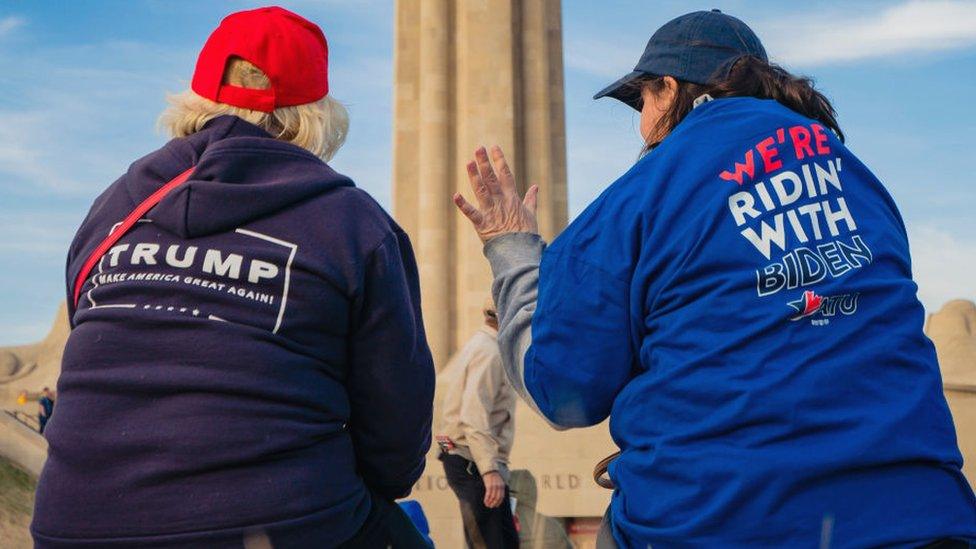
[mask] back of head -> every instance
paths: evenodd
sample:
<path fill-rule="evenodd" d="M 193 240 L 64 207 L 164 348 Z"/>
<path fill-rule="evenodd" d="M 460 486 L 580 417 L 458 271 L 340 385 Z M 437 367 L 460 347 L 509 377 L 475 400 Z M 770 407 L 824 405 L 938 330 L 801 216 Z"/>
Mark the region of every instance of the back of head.
<path fill-rule="evenodd" d="M 807 77 L 793 75 L 778 65 L 752 56 L 744 56 L 737 59 L 726 72 L 719 74 L 708 84 L 699 84 L 680 80 L 673 101 L 653 132 L 658 142 L 674 129 L 694 107 L 696 99 L 706 94 L 715 99 L 730 97 L 751 97 L 761 99 L 771 99 L 806 117 L 820 122 L 835 133 L 843 143 L 845 137 L 836 119 L 836 112 L 827 98 L 814 87 L 813 80 Z M 648 76 L 631 84 L 640 88 L 649 87 L 654 94 L 663 91 L 665 85 L 662 77 Z M 645 152 L 653 147 L 657 143 L 648 143 Z"/>
<path fill-rule="evenodd" d="M 260 127 L 277 139 L 289 142 L 306 149 L 324 160 L 331 159 L 344 142 L 348 129 L 348 115 L 346 109 L 328 94 L 328 50 L 325 38 L 318 26 L 283 8 L 261 8 L 232 14 L 224 19 L 208 40 L 200 54 L 190 89 L 168 97 L 170 105 L 160 116 L 159 125 L 174 137 L 184 137 L 200 130 L 212 119 L 224 115 L 234 115 Z"/>
<path fill-rule="evenodd" d="M 676 127 L 693 108 L 698 97 L 707 94 L 713 98 L 734 97 L 750 97 L 774 100 L 800 114 L 820 122 L 835 132 L 842 142 L 844 138 L 836 119 L 836 112 L 826 97 L 815 89 L 810 78 L 795 76 L 768 60 L 765 48 L 756 34 L 743 21 L 715 10 L 685 14 L 667 23 L 653 34 L 634 70 L 598 93 L 595 97 L 613 97 L 640 111 L 643 105 L 642 93 L 646 88 L 656 95 L 666 91 L 669 76 L 678 83 L 668 109 L 658 121 L 643 152 L 647 152 Z"/>

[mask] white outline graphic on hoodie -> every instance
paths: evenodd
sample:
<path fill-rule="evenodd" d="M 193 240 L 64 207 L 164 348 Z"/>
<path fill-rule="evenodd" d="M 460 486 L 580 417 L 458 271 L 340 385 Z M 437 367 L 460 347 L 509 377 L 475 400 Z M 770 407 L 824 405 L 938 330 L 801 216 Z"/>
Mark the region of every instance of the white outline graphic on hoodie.
<path fill-rule="evenodd" d="M 279 239 L 263 233 L 247 229 L 237 228 L 235 233 L 263 240 L 287 248 L 289 253 L 285 266 L 284 280 L 279 309 L 274 326 L 271 332 L 277 334 L 283 321 L 288 299 L 290 284 L 290 273 L 292 264 L 298 249 L 297 244 Z M 99 287 L 98 278 L 104 271 L 103 263 L 105 255 L 98 261 L 98 271 L 91 276 L 90 281 L 93 285 L 85 294 L 91 305 L 90 309 L 100 309 L 115 308 L 134 309 L 139 305 L 132 303 L 98 305 L 92 295 L 93 290 Z M 222 322 L 228 322 L 227 320 L 213 314 L 209 314 L 206 319 Z M 138 220 L 139 223 L 152 223 L 151 219 L 143 218 Z M 121 223 L 117 223 L 109 230 L 110 235 Z"/>

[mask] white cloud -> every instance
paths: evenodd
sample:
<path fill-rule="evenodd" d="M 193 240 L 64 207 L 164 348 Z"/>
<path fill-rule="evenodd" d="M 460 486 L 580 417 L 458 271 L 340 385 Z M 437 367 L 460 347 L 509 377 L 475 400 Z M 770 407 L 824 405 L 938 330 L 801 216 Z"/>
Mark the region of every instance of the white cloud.
<path fill-rule="evenodd" d="M 0 18 L 0 39 L 26 24 L 26 19 L 15 16 L 9 16 Z"/>
<path fill-rule="evenodd" d="M 850 15 L 850 6 L 845 6 L 844 11 L 822 15 L 794 14 L 789 17 L 755 24 L 755 28 L 764 42 L 771 57 L 790 65 L 810 66 L 894 56 L 900 54 L 956 49 L 976 45 L 976 0 L 943 0 L 933 1 L 911 0 L 891 6 L 877 14 Z"/>
<path fill-rule="evenodd" d="M 952 299 L 976 299 L 976 243 L 972 240 L 962 240 L 933 225 L 917 225 L 908 229 L 913 263 L 913 273 L 919 288 L 918 296 L 930 313 L 939 310 L 944 303 Z"/>
<path fill-rule="evenodd" d="M 857 10 L 858 5 L 850 3 L 837 10 L 809 12 L 796 12 L 770 19 L 754 18 L 747 12 L 741 16 L 759 35 L 772 59 L 790 66 L 810 67 L 910 54 L 958 49 L 976 45 L 976 0 L 909 0 L 892 5 L 880 11 Z M 624 32 L 612 35 L 590 36 L 568 35 L 564 38 L 565 64 L 568 69 L 607 79 L 618 78 L 633 68 L 650 34 L 638 35 Z"/>

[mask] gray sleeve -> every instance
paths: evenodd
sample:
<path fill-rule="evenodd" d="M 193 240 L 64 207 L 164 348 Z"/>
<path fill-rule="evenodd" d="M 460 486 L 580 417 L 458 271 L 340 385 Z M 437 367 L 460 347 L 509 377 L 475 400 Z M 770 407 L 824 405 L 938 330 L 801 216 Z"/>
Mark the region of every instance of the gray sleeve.
<path fill-rule="evenodd" d="M 490 263 L 493 274 L 492 292 L 498 314 L 499 324 L 498 342 L 506 375 L 517 394 L 555 429 L 566 429 L 561 426 L 554 424 L 542 414 L 534 400 L 527 390 L 524 381 L 524 357 L 532 342 L 531 323 L 536 307 L 540 262 L 546 244 L 539 235 L 531 233 L 510 233 L 490 239 L 484 246 L 484 253 Z"/>

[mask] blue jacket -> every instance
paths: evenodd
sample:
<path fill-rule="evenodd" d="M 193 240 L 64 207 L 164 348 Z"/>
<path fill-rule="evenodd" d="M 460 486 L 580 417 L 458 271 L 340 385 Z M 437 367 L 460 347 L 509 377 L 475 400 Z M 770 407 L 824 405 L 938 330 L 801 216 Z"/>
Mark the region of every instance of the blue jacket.
<path fill-rule="evenodd" d="M 624 545 L 636 547 L 733 546 L 812 547 L 829 540 L 829 547 L 896 546 L 951 536 L 976 537 L 976 502 L 965 477 L 933 347 L 922 331 L 924 313 L 913 282 L 905 227 L 890 196 L 868 169 L 826 129 L 772 101 L 736 98 L 711 101 L 693 110 L 665 141 L 613 184 L 558 237 L 543 255 L 531 346 L 525 354 L 525 386 L 544 415 L 559 426 L 595 425 L 609 415 L 611 434 L 623 452 L 609 470 L 617 487 L 611 504 L 615 534 Z"/>
<path fill-rule="evenodd" d="M 243 529 L 326 531 L 330 541 L 340 542 L 358 530 L 370 508 L 368 490 L 389 500 L 406 494 L 422 472 L 430 440 L 434 372 L 422 325 L 417 270 L 408 237 L 370 196 L 308 152 L 235 117 L 223 115 L 189 138 L 176 139 L 136 163 L 98 198 L 70 247 L 67 272 L 71 333 L 65 348 L 56 414 L 45 432 L 51 451 L 38 486 L 32 531 L 42 545 L 97 540 L 100 547 L 126 543 L 219 546 L 224 538 L 239 547 Z M 144 198 L 191 165 L 196 169 L 188 182 L 170 194 L 104 256 L 85 284 L 78 308 L 71 306 L 71 284 L 92 250 Z"/>

